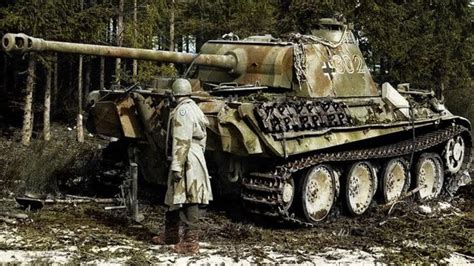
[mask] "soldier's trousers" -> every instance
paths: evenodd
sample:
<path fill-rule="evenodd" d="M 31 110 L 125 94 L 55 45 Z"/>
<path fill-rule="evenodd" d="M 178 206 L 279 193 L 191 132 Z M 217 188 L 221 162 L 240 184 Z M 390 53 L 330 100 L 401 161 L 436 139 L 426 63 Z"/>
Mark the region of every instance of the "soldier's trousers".
<path fill-rule="evenodd" d="M 169 224 L 176 225 L 181 222 L 185 229 L 194 230 L 199 230 L 199 209 L 198 204 L 184 204 L 181 208 L 171 211 L 167 211 L 165 215 L 166 223 Z"/>

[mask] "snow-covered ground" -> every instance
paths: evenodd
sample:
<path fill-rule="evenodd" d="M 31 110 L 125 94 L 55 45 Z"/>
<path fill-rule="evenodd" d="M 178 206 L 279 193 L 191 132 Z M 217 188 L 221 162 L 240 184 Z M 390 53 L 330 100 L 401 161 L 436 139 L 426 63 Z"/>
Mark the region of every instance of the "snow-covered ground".
<path fill-rule="evenodd" d="M 336 264 L 340 265 L 351 264 L 355 264 L 376 265 L 381 255 L 373 254 L 364 251 L 335 249 L 330 250 L 316 254 L 306 254 L 302 251 L 295 251 L 295 254 L 281 254 L 270 251 L 258 254 L 258 257 L 251 255 L 244 258 L 233 258 L 228 256 L 222 255 L 222 247 L 217 247 L 206 245 L 206 243 L 202 243 L 203 247 L 200 250 L 200 254 L 193 256 L 180 256 L 170 252 L 163 252 L 160 246 L 150 246 L 143 257 L 144 261 L 150 262 L 156 264 L 171 264 L 182 265 L 190 263 L 212 265 L 224 264 L 227 265 L 251 265 L 257 263 L 296 263 L 305 265 L 324 264 Z M 73 247 L 68 247 L 63 250 L 45 251 L 36 251 L 8 250 L 0 251 L 0 263 L 20 263 L 29 264 L 34 263 L 63 264 L 74 262 L 78 262 L 99 265 L 123 264 L 129 262 L 131 257 L 123 254 L 121 251 L 131 249 L 133 247 L 119 246 L 121 247 L 112 246 L 108 248 L 111 254 L 116 254 L 116 256 L 91 260 L 82 261 L 77 255 Z M 258 250 L 265 250 L 265 248 L 261 248 Z"/>
<path fill-rule="evenodd" d="M 78 252 L 79 248 L 73 245 L 53 250 L 21 250 L 22 247 L 29 246 L 28 241 L 18 234 L 17 228 L 4 226 L 0 232 L 0 245 L 7 246 L 12 250 L 0 250 L 0 264 L 10 263 L 31 264 L 39 263 L 58 264 L 64 264 L 75 262 L 98 265 L 106 265 L 123 264 L 129 262 L 132 258 L 129 254 L 140 249 L 141 260 L 155 264 L 171 264 L 182 265 L 190 263 L 213 265 L 223 264 L 228 265 L 249 265 L 257 263 L 296 263 L 305 265 L 324 264 L 355 264 L 376 265 L 382 256 L 375 248 L 371 253 L 358 250 L 330 249 L 319 253 L 311 254 L 303 250 L 293 250 L 287 254 L 278 253 L 273 251 L 271 246 L 258 246 L 245 248 L 239 247 L 237 251 L 242 252 L 238 257 L 225 255 L 237 247 L 231 245 L 227 246 L 217 246 L 207 243 L 200 243 L 200 254 L 192 256 L 185 256 L 172 253 L 171 246 L 149 245 L 144 247 L 136 247 L 132 241 L 127 245 L 111 245 L 104 247 L 93 247 L 88 251 L 91 258 L 97 255 L 97 259 L 89 259 L 83 260 Z"/>
<path fill-rule="evenodd" d="M 145 251 L 142 250 L 141 261 L 155 264 L 170 265 L 183 265 L 191 263 L 201 265 L 252 265 L 256 263 L 275 264 L 283 264 L 319 265 L 323 264 L 338 265 L 384 265 L 380 262 L 383 255 L 377 251 L 381 248 L 374 248 L 371 253 L 359 250 L 330 249 L 316 254 L 309 254 L 302 250 L 295 250 L 288 254 L 284 254 L 273 252 L 271 247 L 258 247 L 254 250 L 248 249 L 248 257 L 243 254 L 238 258 L 226 256 L 227 250 L 233 247 L 219 246 L 213 246 L 206 243 L 201 243 L 200 254 L 193 256 L 183 256 L 172 253 L 170 247 L 154 245 L 150 245 Z M 129 251 L 137 248 L 130 246 L 110 246 L 101 248 L 93 249 L 92 252 L 107 252 L 108 256 L 103 258 L 84 260 L 78 254 L 76 246 L 70 246 L 60 250 L 24 251 L 26 250 L 0 250 L 0 264 L 34 264 L 39 263 L 56 264 L 81 263 L 97 265 L 119 265 L 128 263 L 131 259 L 131 255 L 126 255 Z M 461 254 L 452 253 L 450 257 L 439 262 L 455 265 L 468 265 L 474 263 L 473 259 Z M 258 249 L 258 256 L 251 254 Z M 1 242 L 5 241 L 4 237 Z"/>
<path fill-rule="evenodd" d="M 200 244 L 200 254 L 193 256 L 182 256 L 172 252 L 172 246 L 152 245 L 148 243 L 152 233 L 145 229 L 149 228 L 159 228 L 161 224 L 144 226 L 139 230 L 135 230 L 120 222 L 119 217 L 105 215 L 101 208 L 93 206 L 81 209 L 75 207 L 57 206 L 34 213 L 28 213 L 27 218 L 4 222 L 0 221 L 0 264 L 35 264 L 39 263 L 56 264 L 71 264 L 112 265 L 149 263 L 167 265 L 197 264 L 202 265 L 252 265 L 257 263 L 314 265 L 323 264 L 348 265 L 378 265 L 400 259 L 404 262 L 416 260 L 408 251 L 417 250 L 417 254 L 422 254 L 418 261 L 427 259 L 432 262 L 460 265 L 474 264 L 474 257 L 456 252 L 466 250 L 450 245 L 458 242 L 430 241 L 422 238 L 424 234 L 415 226 L 420 218 L 430 223 L 428 235 L 441 232 L 439 239 L 454 233 L 446 231 L 447 226 L 452 226 L 453 221 L 463 225 L 471 219 L 467 212 L 445 202 L 429 205 L 420 205 L 413 210 L 420 214 L 406 220 L 413 223 L 397 225 L 403 217 L 381 216 L 376 222 L 363 220 L 353 223 L 350 228 L 371 229 L 367 232 L 385 232 L 387 226 L 393 226 L 388 235 L 383 235 L 378 241 L 368 242 L 377 235 L 360 232 L 348 233 L 346 224 L 354 221 L 348 220 L 330 229 L 323 227 L 314 229 L 276 228 L 263 228 L 249 224 L 234 223 L 224 217 L 213 213 L 205 230 L 213 236 L 204 239 Z M 162 212 L 152 214 L 149 210 L 149 218 L 164 216 Z M 436 259 L 437 251 L 443 251 L 443 259 Z M 436 231 L 434 227 L 444 222 Z M 145 233 L 138 238 L 136 233 Z M 471 239 L 468 235 L 459 236 Z M 393 233 L 406 232 L 401 234 Z"/>

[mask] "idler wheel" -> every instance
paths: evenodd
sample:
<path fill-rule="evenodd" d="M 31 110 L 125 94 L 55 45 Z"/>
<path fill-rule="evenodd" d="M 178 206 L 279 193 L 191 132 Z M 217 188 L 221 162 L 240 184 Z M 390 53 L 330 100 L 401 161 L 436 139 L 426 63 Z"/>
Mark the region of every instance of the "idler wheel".
<path fill-rule="evenodd" d="M 438 196 L 441 192 L 444 179 L 444 174 L 443 170 L 442 161 L 438 154 L 432 153 L 425 153 L 420 156 L 417 164 L 416 171 L 416 187 L 423 187 L 417 192 L 417 196 L 419 200 L 425 200 L 432 199 Z"/>
<path fill-rule="evenodd" d="M 353 164 L 349 171 L 347 175 L 346 184 L 346 202 L 349 212 L 354 215 L 360 215 L 364 213 L 369 207 L 376 190 L 377 184 L 377 180 L 375 168 L 367 161 L 361 161 Z"/>
<path fill-rule="evenodd" d="M 405 159 L 399 158 L 394 158 L 387 162 L 384 168 L 382 178 L 382 190 L 383 198 L 386 203 L 392 202 L 398 199 L 402 194 L 407 192 L 409 188 L 410 184 L 410 173 L 409 169 L 408 164 Z"/>
<path fill-rule="evenodd" d="M 311 222 L 318 222 L 324 220 L 329 213 L 335 201 L 336 188 L 335 175 L 333 169 L 327 165 L 317 165 L 310 169 L 303 178 L 301 184 L 302 207 L 304 216 Z"/>
<path fill-rule="evenodd" d="M 444 157 L 446 165 L 447 168 L 450 173 L 455 174 L 461 169 L 464 158 L 465 152 L 466 147 L 463 139 L 460 135 L 449 140 L 446 144 L 444 153 Z"/>

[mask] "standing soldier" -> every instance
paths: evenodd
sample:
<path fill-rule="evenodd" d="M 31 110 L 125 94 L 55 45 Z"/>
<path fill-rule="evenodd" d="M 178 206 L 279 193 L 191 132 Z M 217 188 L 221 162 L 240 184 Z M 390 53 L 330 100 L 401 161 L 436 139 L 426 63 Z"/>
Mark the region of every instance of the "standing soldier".
<path fill-rule="evenodd" d="M 165 228 L 164 233 L 153 238 L 153 242 L 159 244 L 176 244 L 174 248 L 177 253 L 195 253 L 199 252 L 198 235 L 199 209 L 197 204 L 208 204 L 212 198 L 212 194 L 209 176 L 204 155 L 206 140 L 206 127 L 209 123 L 206 117 L 198 106 L 190 97 L 192 91 L 190 82 L 185 79 L 177 79 L 172 86 L 172 94 L 176 97 L 177 105 L 170 115 L 170 125 L 169 132 L 172 142 L 171 165 L 168 180 L 168 187 L 165 199 L 165 203 L 169 208 L 165 216 Z M 180 224 L 184 227 L 183 237 L 180 242 Z"/>

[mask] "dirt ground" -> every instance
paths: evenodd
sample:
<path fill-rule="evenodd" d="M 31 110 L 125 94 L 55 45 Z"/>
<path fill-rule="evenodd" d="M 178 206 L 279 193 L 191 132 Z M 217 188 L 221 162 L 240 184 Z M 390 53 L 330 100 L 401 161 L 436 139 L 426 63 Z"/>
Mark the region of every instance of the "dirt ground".
<path fill-rule="evenodd" d="M 77 146 L 73 141 L 54 145 L 46 151 L 43 144 L 33 144 L 32 149 L 42 150 L 41 154 L 31 155 L 31 151 L 18 147 L 14 139 L 0 141 L 0 146 L 25 157 L 12 158 L 7 152 L 0 156 L 0 166 L 3 170 L 0 180 L 3 184 L 0 196 L 0 263 L 36 262 L 71 263 L 77 262 L 106 263 L 182 263 L 196 262 L 201 264 L 234 263 L 245 265 L 256 262 L 313 264 L 322 263 L 357 263 L 374 264 L 379 262 L 390 263 L 423 262 L 433 263 L 474 264 L 474 185 L 462 187 L 454 199 L 448 201 L 424 203 L 421 207 L 410 199 L 395 205 L 388 216 L 388 208 L 373 208 L 361 217 L 334 216 L 314 228 L 301 228 L 269 219 L 256 219 L 245 216 L 235 217 L 232 203 L 225 211 L 212 206 L 207 210 L 203 210 L 200 255 L 190 257 L 174 255 L 170 246 L 151 245 L 150 238 L 162 229 L 165 208 L 158 204 L 140 204 L 140 210 L 147 219 L 140 225 L 130 222 L 122 210 L 104 210 L 109 204 L 89 203 L 85 204 L 73 203 L 50 204 L 38 211 L 22 210 L 12 199 L 22 189 L 10 189 L 14 187 L 25 187 L 31 173 L 37 173 L 36 169 L 45 165 L 38 164 L 27 169 L 17 169 L 28 165 L 32 155 L 37 160 L 47 160 L 60 150 L 68 150 L 59 156 L 68 160 L 49 161 L 53 170 L 40 173 L 42 182 L 58 175 L 65 175 L 77 171 L 73 181 L 85 177 L 100 166 L 69 160 L 79 155 L 93 162 L 101 146 L 100 142 L 90 142 L 86 148 Z M 90 172 L 83 170 L 87 166 Z M 11 178 L 15 174 L 20 177 Z"/>

